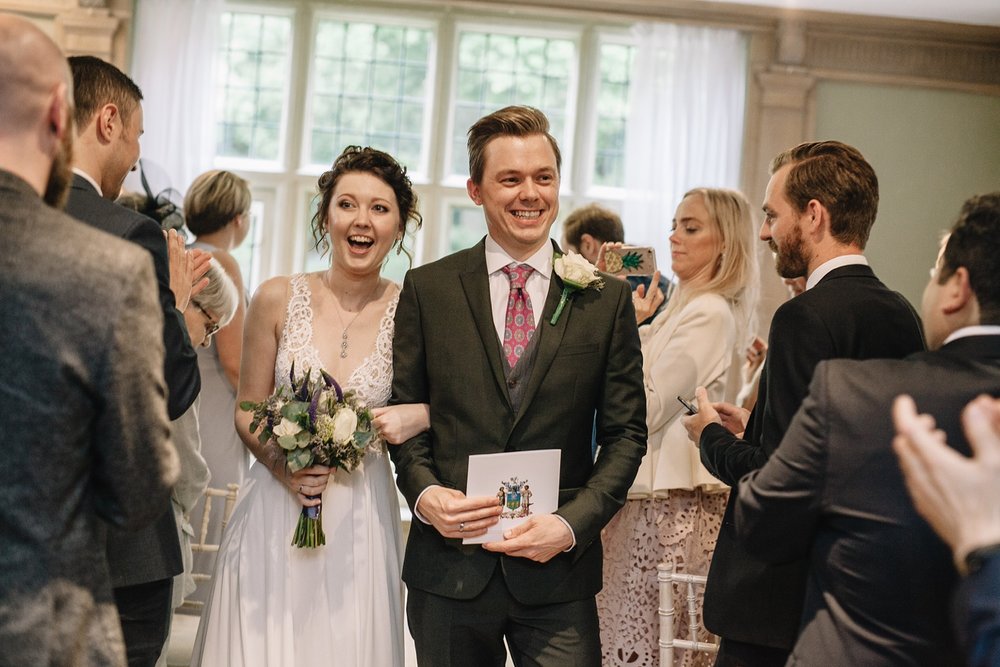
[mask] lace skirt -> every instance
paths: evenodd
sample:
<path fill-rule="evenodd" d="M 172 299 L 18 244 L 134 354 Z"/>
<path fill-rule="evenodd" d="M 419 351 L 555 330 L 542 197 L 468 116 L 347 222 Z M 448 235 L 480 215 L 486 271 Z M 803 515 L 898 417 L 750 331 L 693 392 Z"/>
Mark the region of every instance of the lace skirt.
<path fill-rule="evenodd" d="M 657 667 L 659 663 L 659 635 L 657 565 L 663 562 L 683 573 L 706 574 L 716 543 L 729 491 L 670 490 L 668 497 L 628 501 L 605 528 L 602 536 L 604 551 L 603 589 L 597 596 L 602 645 L 602 664 L 606 667 Z M 675 638 L 688 638 L 684 591 L 675 588 Z M 676 649 L 674 665 L 712 665 L 715 655 Z M 697 640 L 710 641 L 712 635 L 703 629 Z"/>

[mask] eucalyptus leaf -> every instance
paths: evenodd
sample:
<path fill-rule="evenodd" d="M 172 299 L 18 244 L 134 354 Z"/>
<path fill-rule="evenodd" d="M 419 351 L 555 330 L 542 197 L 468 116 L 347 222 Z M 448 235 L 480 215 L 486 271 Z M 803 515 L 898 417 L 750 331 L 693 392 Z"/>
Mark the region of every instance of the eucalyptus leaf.
<path fill-rule="evenodd" d="M 293 473 L 303 469 L 312 464 L 314 457 L 313 453 L 309 450 L 300 448 L 290 452 L 287 455 L 287 459 L 289 470 Z"/>
<path fill-rule="evenodd" d="M 308 415 L 309 402 L 293 401 L 285 404 L 281 409 L 282 416 L 288 419 L 296 422 L 304 415 Z"/>
<path fill-rule="evenodd" d="M 285 435 L 277 438 L 279 446 L 286 450 L 295 450 L 298 446 L 297 435 Z"/>
<path fill-rule="evenodd" d="M 355 431 L 354 436 L 355 444 L 358 449 L 364 448 L 372 438 L 373 434 L 371 431 Z"/>

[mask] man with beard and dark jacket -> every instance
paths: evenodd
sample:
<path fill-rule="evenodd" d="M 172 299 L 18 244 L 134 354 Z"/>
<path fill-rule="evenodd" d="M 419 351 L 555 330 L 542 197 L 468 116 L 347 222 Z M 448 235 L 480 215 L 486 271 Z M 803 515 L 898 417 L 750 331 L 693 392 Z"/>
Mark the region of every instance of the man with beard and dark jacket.
<path fill-rule="evenodd" d="M 45 665 L 124 666 L 125 654 L 105 552 L 105 521 L 124 528 L 138 528 L 155 519 L 169 503 L 170 488 L 178 474 L 177 454 L 170 442 L 163 371 L 162 316 L 156 299 L 153 266 L 146 251 L 86 226 L 59 211 L 69 186 L 73 133 L 71 76 L 65 59 L 50 38 L 25 19 L 0 14 L 0 276 L 0 415 L 5 445 L 0 456 L 0 662 L 2 666 Z"/>
<path fill-rule="evenodd" d="M 900 358 L 924 348 L 919 318 L 907 300 L 877 279 L 863 254 L 878 207 L 878 183 L 874 170 L 857 149 L 836 141 L 803 143 L 774 158 L 763 208 L 765 215 L 760 236 L 775 251 L 777 272 L 784 278 L 807 277 L 807 291 L 779 306 L 772 320 L 757 404 L 749 415 L 732 405 L 708 403 L 703 389 L 698 389 L 699 414 L 683 419 L 693 441 L 700 445 L 702 462 L 711 473 L 733 488 L 745 474 L 762 467 L 778 446 L 806 394 L 817 364 L 826 359 Z M 785 665 L 798 633 L 805 593 L 807 564 L 805 557 L 774 565 L 752 555 L 735 530 L 733 512 L 737 494 L 732 493 L 724 516 L 705 591 L 704 618 L 706 627 L 722 637 L 716 665 Z"/>

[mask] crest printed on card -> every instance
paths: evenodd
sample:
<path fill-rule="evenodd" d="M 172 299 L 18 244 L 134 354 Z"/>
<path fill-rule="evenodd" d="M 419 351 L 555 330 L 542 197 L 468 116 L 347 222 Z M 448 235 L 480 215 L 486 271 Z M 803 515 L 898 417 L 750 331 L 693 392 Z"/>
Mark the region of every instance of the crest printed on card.
<path fill-rule="evenodd" d="M 497 495 L 499 504 L 504 508 L 500 516 L 502 518 L 512 519 L 525 518 L 531 515 L 531 497 L 532 493 L 527 478 L 523 482 L 517 477 L 512 477 L 508 480 L 501 482 Z"/>

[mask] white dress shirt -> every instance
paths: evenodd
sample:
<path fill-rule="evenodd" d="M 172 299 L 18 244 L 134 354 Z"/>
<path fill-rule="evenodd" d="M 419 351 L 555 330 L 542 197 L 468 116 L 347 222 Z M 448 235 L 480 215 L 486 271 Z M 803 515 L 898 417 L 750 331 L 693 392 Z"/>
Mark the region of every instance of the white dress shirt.
<path fill-rule="evenodd" d="M 806 289 L 810 289 L 816 285 L 822 278 L 835 269 L 851 265 L 861 265 L 868 266 L 869 264 L 865 256 L 858 254 L 851 254 L 836 257 L 825 262 L 815 269 L 807 278 Z"/>
<path fill-rule="evenodd" d="M 954 331 L 945 339 L 942 345 L 946 345 L 951 342 L 960 338 L 972 336 L 995 335 L 1000 335 L 1000 326 L 996 325 L 975 325 L 961 328 Z"/>
<path fill-rule="evenodd" d="M 101 196 L 103 199 L 103 192 L 101 187 L 95 179 L 88 174 L 77 167 L 73 167 L 72 170 L 74 174 L 78 175 L 83 178 L 94 187 L 100 197 Z"/>

